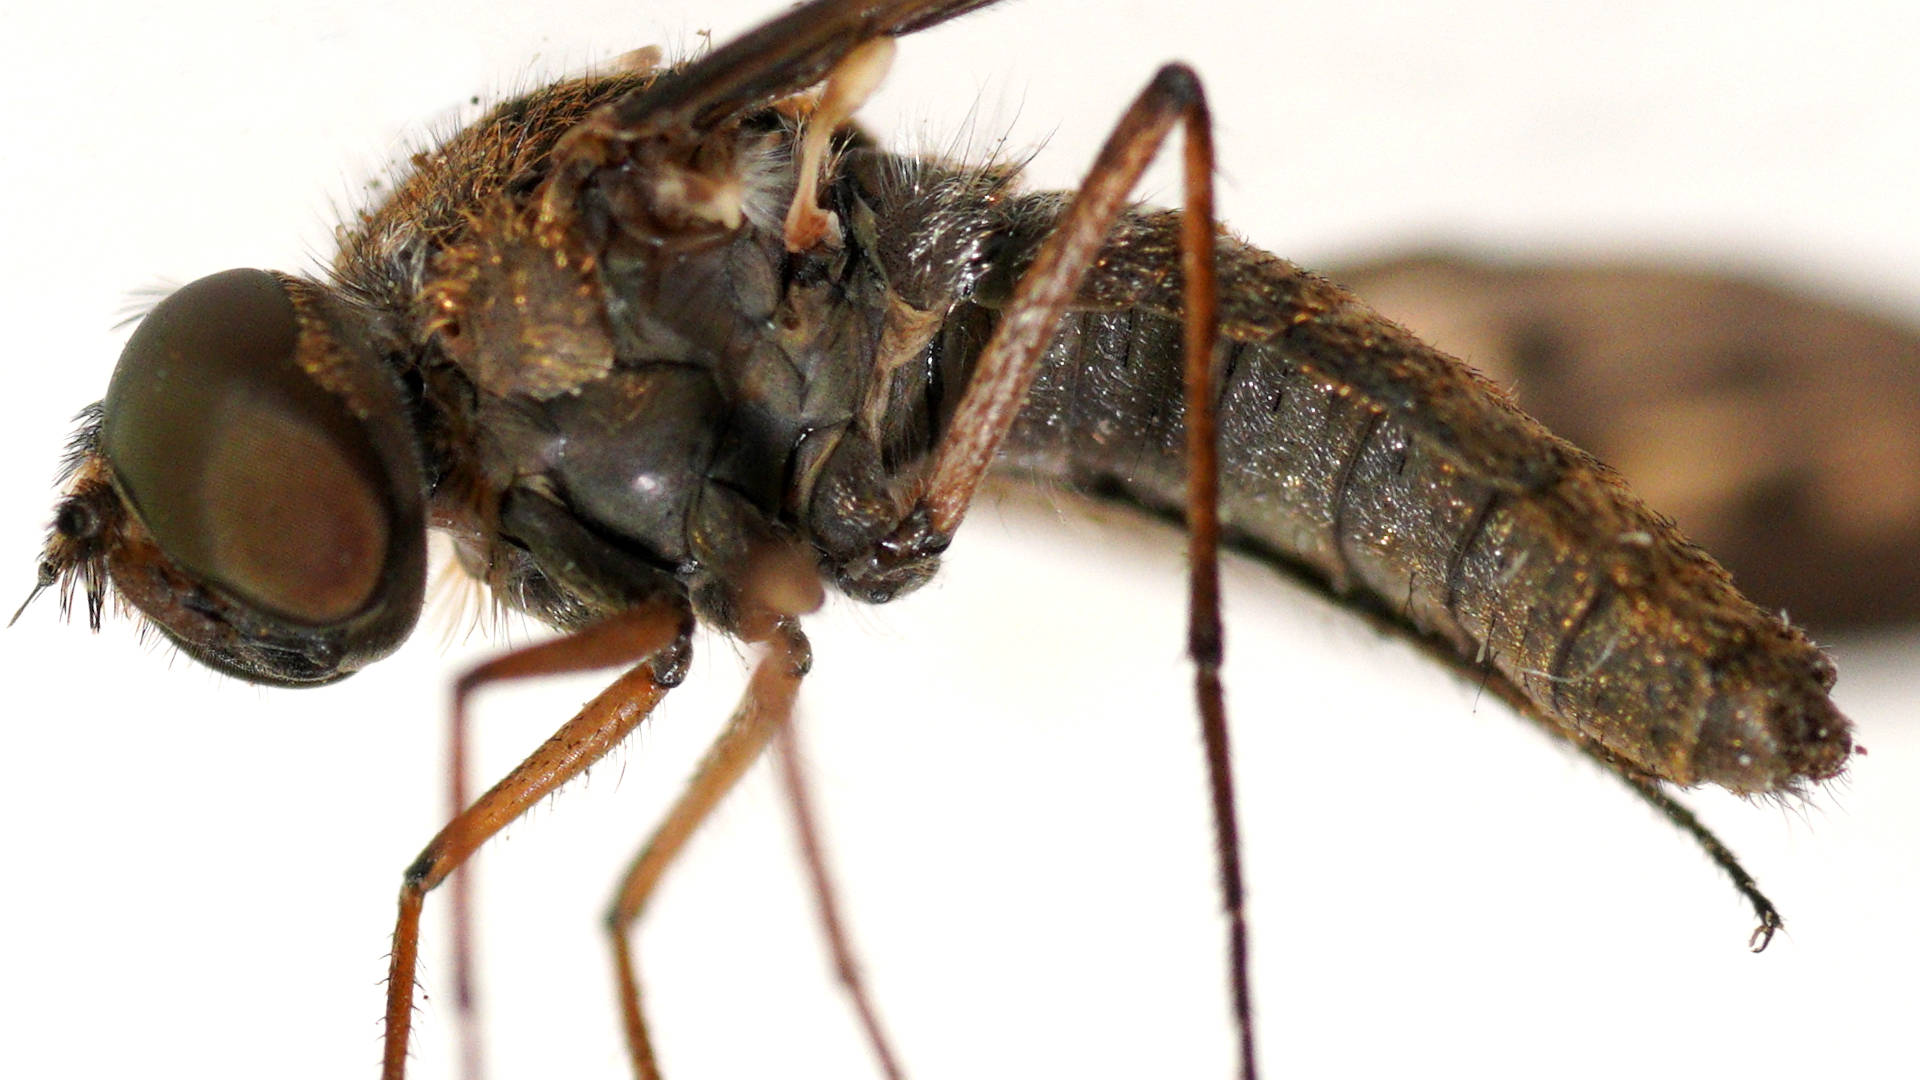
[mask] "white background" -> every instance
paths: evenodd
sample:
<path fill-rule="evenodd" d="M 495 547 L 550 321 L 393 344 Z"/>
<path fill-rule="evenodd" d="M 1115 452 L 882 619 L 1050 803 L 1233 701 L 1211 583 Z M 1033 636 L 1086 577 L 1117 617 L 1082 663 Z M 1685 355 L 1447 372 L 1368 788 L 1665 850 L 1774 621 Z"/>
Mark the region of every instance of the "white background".
<path fill-rule="evenodd" d="M 1786 911 L 1789 929 L 1763 957 L 1744 952 L 1749 914 L 1698 852 L 1611 782 L 1410 649 L 1250 565 L 1229 570 L 1229 672 L 1251 872 L 1261 1050 L 1270 1075 L 1798 1075 L 1885 1076 L 1912 1068 L 1920 872 L 1920 678 L 1913 635 L 1838 642 L 1840 697 L 1871 751 L 1845 783 L 1789 810 L 1703 793 L 1692 799 Z M 1250 237 L 1306 263 L 1412 238 L 1668 253 L 1782 274 L 1920 318 L 1916 25 L 1904 5 L 1699 3 L 1166 4 L 1029 0 L 904 44 L 894 79 L 865 116 L 903 145 L 942 148 L 971 115 L 975 148 L 1050 141 L 1032 170 L 1035 184 L 1070 184 L 1121 107 L 1161 59 L 1194 61 L 1215 97 L 1227 219 Z M 856 939 L 914 1077 L 1230 1075 L 1204 796 L 1181 659 L 1179 541 L 1166 531 L 1016 500 L 978 509 L 935 586 L 885 611 L 837 603 L 812 625 L 819 663 L 803 697 L 806 738 Z M 96 640 L 42 601 L 0 640 L 0 1042 L 10 1076 L 373 1076 L 390 904 L 402 870 L 440 821 L 442 695 L 481 641 L 443 650 L 440 618 L 395 658 L 333 690 L 268 692 L 219 679 L 113 625 Z M 8 334 L 0 565 L 26 593 L 68 417 L 105 388 L 129 292 L 238 265 L 312 267 L 366 179 L 465 103 L 650 42 L 691 49 L 701 28 L 726 38 L 774 9 L 774 3 L 479 5 L 393 0 L 379 3 L 163 5 L 113 16 L 56 4 L 10 20 L 4 86 L 0 291 Z M 598 917 L 615 874 L 729 707 L 742 677 L 732 648 L 708 642 L 689 684 L 625 750 L 512 831 L 484 859 L 481 939 L 496 1077 L 623 1076 Z M 663 1061 L 670 1077 L 865 1076 L 873 1071 L 827 971 L 768 772 L 759 768 L 671 878 L 639 942 Z M 486 699 L 481 780 L 497 776 L 594 690 L 575 681 Z M 423 1004 L 413 1076 L 450 1076 L 450 1008 L 438 993 Z M 429 904 L 428 992 L 445 988 L 443 908 Z"/>

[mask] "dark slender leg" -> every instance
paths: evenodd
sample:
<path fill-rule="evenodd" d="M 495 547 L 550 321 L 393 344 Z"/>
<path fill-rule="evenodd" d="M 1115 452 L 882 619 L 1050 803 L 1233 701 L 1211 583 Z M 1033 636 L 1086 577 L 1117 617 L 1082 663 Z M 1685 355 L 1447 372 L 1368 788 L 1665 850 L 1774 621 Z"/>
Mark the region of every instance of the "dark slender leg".
<path fill-rule="evenodd" d="M 645 1023 L 630 933 L 665 872 L 685 846 L 699 825 L 709 816 L 789 718 L 798 686 L 810 663 L 809 646 L 795 624 L 788 622 L 771 638 L 770 647 L 757 663 L 742 701 L 729 724 L 710 747 L 680 797 L 626 871 L 606 919 L 633 1069 L 638 1080 L 658 1080 L 660 1073 Z"/>
<path fill-rule="evenodd" d="M 1183 124 L 1185 213 L 1182 225 L 1182 270 L 1185 277 L 1186 408 L 1190 585 L 1189 651 L 1196 666 L 1195 689 L 1206 750 L 1224 908 L 1229 924 L 1229 953 L 1234 1015 L 1240 1042 L 1240 1075 L 1247 1080 L 1257 1077 L 1249 970 L 1249 942 L 1227 727 L 1219 674 L 1223 653 L 1218 576 L 1218 472 L 1214 410 L 1214 365 L 1217 330 L 1210 118 L 1198 77 L 1182 64 L 1163 67 L 1121 118 L 1078 192 L 1020 281 L 963 395 L 915 511 L 874 556 L 879 567 L 905 564 L 945 549 L 1026 398 L 1052 335 L 1140 175 L 1176 122 Z"/>
<path fill-rule="evenodd" d="M 1777 908 L 1759 889 L 1756 881 L 1744 868 L 1734 853 L 1686 806 L 1661 787 L 1658 781 L 1626 772 L 1615 763 L 1600 755 L 1590 755 L 1598 758 L 1640 798 L 1692 839 L 1716 866 L 1730 878 L 1737 889 L 1753 908 L 1758 922 L 1749 939 L 1749 948 L 1756 953 L 1764 951 L 1784 922 Z"/>
<path fill-rule="evenodd" d="M 789 721 L 774 736 L 780 772 L 815 898 L 818 915 L 833 958 L 836 974 L 850 999 L 882 1072 L 890 1080 L 903 1080 L 903 1074 L 868 993 L 845 929 L 827 866 L 793 723 Z"/>
<path fill-rule="evenodd" d="M 524 811 L 599 760 L 648 715 L 676 678 L 691 623 L 678 602 L 664 602 L 635 610 L 570 636 L 517 650 L 476 667 L 456 683 L 452 713 L 451 791 L 456 813 L 409 868 L 403 880 L 389 972 L 383 1069 L 383 1080 L 401 1080 L 404 1074 L 419 946 L 420 917 L 425 894 L 443 882 L 485 842 Z M 507 680 L 596 669 L 651 657 L 607 688 L 471 807 L 465 806 L 466 704 L 472 693 L 483 685 Z M 470 904 L 462 875 L 455 878 L 454 917 L 456 991 L 461 1007 L 463 1071 L 472 1080 L 479 1074 L 478 1016 L 471 988 Z M 671 672 L 658 678 L 656 664 Z"/>
<path fill-rule="evenodd" d="M 1214 167 L 1210 116 L 1200 84 L 1187 72 L 1184 157 L 1187 203 L 1182 219 L 1182 268 L 1184 279 L 1185 416 L 1188 460 L 1186 521 L 1189 539 L 1189 615 L 1188 652 L 1195 666 L 1195 692 L 1206 753 L 1223 907 L 1229 926 L 1229 964 L 1235 1022 L 1240 1038 L 1240 1074 L 1246 1080 L 1257 1077 L 1250 977 L 1250 946 L 1229 734 L 1220 673 L 1224 658 L 1224 633 L 1220 609 L 1219 554 L 1219 474 L 1216 414 L 1217 283 L 1215 277 L 1215 236 L 1211 179 Z"/>
<path fill-rule="evenodd" d="M 1689 809 L 1653 778 L 1641 774 L 1600 745 L 1531 713 L 1517 690 L 1501 693 L 1495 691 L 1522 715 L 1536 720 L 1541 730 L 1566 741 L 1625 785 L 1633 794 L 1658 812 L 1699 846 L 1713 864 L 1726 874 L 1754 910 L 1758 922 L 1749 939 L 1749 947 L 1756 953 L 1764 950 L 1784 923 L 1779 911 L 1740 862 L 1737 856 Z"/>

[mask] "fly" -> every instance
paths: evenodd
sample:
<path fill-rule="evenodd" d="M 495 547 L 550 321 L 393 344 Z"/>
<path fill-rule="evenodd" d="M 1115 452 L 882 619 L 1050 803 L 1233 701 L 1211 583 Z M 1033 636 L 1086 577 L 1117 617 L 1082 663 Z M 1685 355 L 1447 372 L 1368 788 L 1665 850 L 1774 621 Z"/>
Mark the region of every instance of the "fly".
<path fill-rule="evenodd" d="M 1334 285 L 1222 240 L 1221 349 L 1212 342 L 1211 292 L 1206 218 L 1118 211 L 1135 167 L 1176 122 L 1186 128 L 1189 207 L 1206 196 L 1205 109 L 1189 71 L 1165 69 L 1125 121 L 1080 204 L 1018 193 L 1007 174 L 893 158 L 838 129 L 885 68 L 890 39 L 983 4 L 812 4 L 686 67 L 562 85 L 533 95 L 451 142 L 348 236 L 331 284 L 253 270 L 214 274 L 169 297 L 134 335 L 100 415 L 82 436 L 42 576 L 99 612 L 108 579 L 191 655 L 241 677 L 294 685 L 328 683 L 379 658 L 410 631 L 425 566 L 418 539 L 428 521 L 452 533 L 466 567 L 506 601 L 573 633 L 482 668 L 460 692 L 498 678 L 617 664 L 635 666 L 519 774 L 436 839 L 407 876 L 389 1005 L 388 1075 L 403 1068 L 421 900 L 495 828 L 623 737 L 682 676 L 693 617 L 766 647 L 750 699 L 678 818 L 690 827 L 782 722 L 810 654 L 798 621 L 818 604 L 817 575 L 862 600 L 890 600 L 931 576 L 997 449 L 1011 466 L 1192 521 L 1196 537 L 1196 631 L 1230 897 L 1237 891 L 1205 536 L 1222 520 L 1230 535 L 1464 657 L 1487 656 L 1492 687 L 1558 727 L 1697 835 L 1757 908 L 1762 945 L 1779 919 L 1734 861 L 1656 786 L 1710 780 L 1741 792 L 1793 791 L 1843 768 L 1848 729 L 1824 696 L 1832 671 L 1801 637 L 1739 599 L 1720 573 L 1580 454 L 1546 436 L 1485 385 L 1375 318 Z M 1217 405 L 1227 437 L 1221 496 L 1207 488 L 1210 426 L 1196 418 Z M 622 963 L 633 1054 L 643 1075 L 651 1064 L 628 963 Z M 619 910 L 634 916 L 663 861 L 643 855 Z M 1238 965 L 1243 1071 L 1253 1072 L 1243 965 Z M 1183 353 L 1192 390 L 1182 411 L 1174 387 Z M 672 492 L 664 507 L 629 494 Z"/>

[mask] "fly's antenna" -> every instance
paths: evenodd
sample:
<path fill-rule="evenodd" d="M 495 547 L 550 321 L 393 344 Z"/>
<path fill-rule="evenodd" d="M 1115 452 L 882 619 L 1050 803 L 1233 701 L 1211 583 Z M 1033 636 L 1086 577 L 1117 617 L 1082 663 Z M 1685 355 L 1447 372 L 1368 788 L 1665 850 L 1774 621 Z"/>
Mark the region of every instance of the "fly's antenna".
<path fill-rule="evenodd" d="M 59 572 L 50 561 L 43 560 L 39 565 L 36 584 L 14 613 L 7 623 L 8 629 L 15 625 L 28 607 L 48 588 L 58 580 Z"/>

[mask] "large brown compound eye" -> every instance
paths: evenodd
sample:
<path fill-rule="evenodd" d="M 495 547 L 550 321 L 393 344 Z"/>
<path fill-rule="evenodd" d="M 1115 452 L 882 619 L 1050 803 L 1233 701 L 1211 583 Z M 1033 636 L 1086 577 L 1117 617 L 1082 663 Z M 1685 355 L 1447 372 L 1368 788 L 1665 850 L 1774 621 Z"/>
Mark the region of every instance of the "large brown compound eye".
<path fill-rule="evenodd" d="M 302 320 L 286 279 L 258 270 L 238 269 L 202 278 L 166 298 L 142 322 L 126 346 L 105 398 L 100 444 L 129 503 L 167 558 L 185 572 L 273 624 L 328 628 L 354 618 L 379 599 L 397 527 L 395 501 L 406 496 L 377 442 L 371 421 L 311 368 L 335 361 L 338 351 L 302 341 Z"/>

